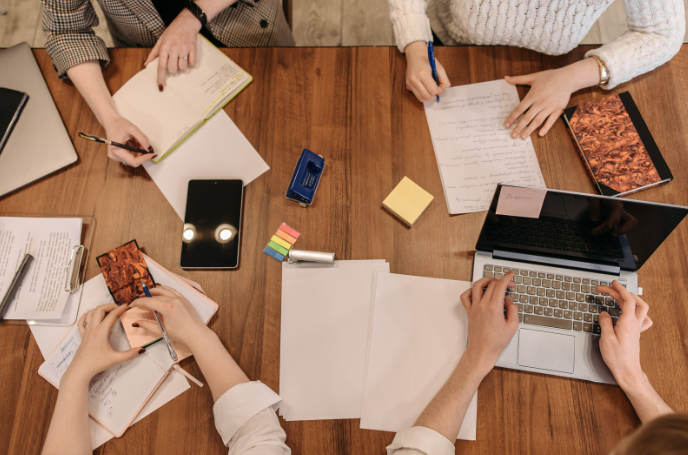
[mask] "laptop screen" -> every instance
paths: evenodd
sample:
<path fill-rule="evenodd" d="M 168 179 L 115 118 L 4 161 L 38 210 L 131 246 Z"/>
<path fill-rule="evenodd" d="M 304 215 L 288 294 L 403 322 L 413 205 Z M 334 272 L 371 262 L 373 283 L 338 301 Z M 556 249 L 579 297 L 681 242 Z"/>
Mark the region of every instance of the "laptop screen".
<path fill-rule="evenodd" d="M 688 207 L 676 206 L 624 199 L 551 190 L 541 190 L 546 192 L 537 219 L 530 213 L 524 212 L 525 216 L 502 215 L 497 213 L 515 213 L 506 205 L 496 209 L 503 189 L 506 195 L 509 191 L 509 186 L 498 185 L 476 246 L 476 250 L 491 251 L 497 250 L 615 266 L 632 271 L 639 269 L 678 225 L 688 213 Z"/>

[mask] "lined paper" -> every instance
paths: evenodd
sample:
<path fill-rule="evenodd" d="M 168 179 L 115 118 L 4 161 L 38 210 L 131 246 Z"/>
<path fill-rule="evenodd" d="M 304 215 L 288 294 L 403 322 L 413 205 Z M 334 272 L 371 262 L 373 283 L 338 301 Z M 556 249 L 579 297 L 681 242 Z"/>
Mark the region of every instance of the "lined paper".
<path fill-rule="evenodd" d="M 525 140 L 510 138 L 511 130 L 503 126 L 505 120 L 520 102 L 516 88 L 502 79 L 488 82 L 447 88 L 439 103 L 434 100 L 424 102 L 426 116 L 428 123 L 450 214 L 466 213 L 487 210 L 497 185 L 501 183 L 539 187 L 546 187 L 530 137 Z"/>

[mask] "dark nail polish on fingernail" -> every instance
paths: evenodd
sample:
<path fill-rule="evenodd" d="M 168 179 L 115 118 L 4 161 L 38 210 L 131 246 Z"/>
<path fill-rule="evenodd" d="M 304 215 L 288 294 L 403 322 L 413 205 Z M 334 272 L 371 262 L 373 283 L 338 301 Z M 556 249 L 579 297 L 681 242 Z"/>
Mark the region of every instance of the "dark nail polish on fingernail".
<path fill-rule="evenodd" d="M 132 327 L 138 328 L 140 327 L 138 323 L 132 323 Z"/>
<path fill-rule="evenodd" d="M 157 156 L 157 154 L 156 154 L 152 156 L 152 159 L 155 159 Z"/>
<path fill-rule="evenodd" d="M 154 149 L 151 147 L 153 146 L 149 146 L 147 150 L 152 153 L 154 153 Z"/>
<path fill-rule="evenodd" d="M 162 92 L 163 92 L 163 86 L 161 85 L 159 85 L 159 91 Z"/>
<path fill-rule="evenodd" d="M 145 348 L 141 348 L 138 353 L 139 355 L 145 352 L 146 351 Z"/>

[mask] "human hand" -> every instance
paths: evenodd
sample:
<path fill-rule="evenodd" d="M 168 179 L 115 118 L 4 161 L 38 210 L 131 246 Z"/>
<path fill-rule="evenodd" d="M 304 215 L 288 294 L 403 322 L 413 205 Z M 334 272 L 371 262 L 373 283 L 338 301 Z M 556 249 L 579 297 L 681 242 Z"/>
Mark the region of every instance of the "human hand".
<path fill-rule="evenodd" d="M 607 286 L 597 286 L 597 291 L 618 300 L 621 314 L 614 326 L 610 315 L 606 312 L 600 312 L 599 321 L 602 331 L 599 344 L 603 359 L 619 384 L 623 387 L 627 384 L 641 380 L 644 376 L 640 363 L 639 354 L 640 350 L 639 346 L 640 334 L 652 326 L 652 321 L 647 315 L 649 307 L 641 298 L 631 293 L 617 281 L 613 280 L 611 287 Z"/>
<path fill-rule="evenodd" d="M 185 71 L 189 66 L 193 67 L 196 63 L 198 35 L 201 29 L 201 22 L 185 7 L 165 30 L 156 43 L 143 65 L 145 67 L 159 56 L 157 81 L 160 92 L 164 90 L 166 70 L 173 74 L 179 71 Z"/>
<path fill-rule="evenodd" d="M 522 76 L 506 76 L 505 80 L 512 85 L 529 85 L 531 88 L 528 93 L 506 120 L 504 126 L 508 128 L 521 116 L 520 120 L 514 128 L 511 134 L 513 138 L 525 139 L 542 124 L 539 134 L 541 138 L 549 131 L 568 104 L 572 93 L 583 88 L 599 84 L 599 66 L 593 58 L 587 58 L 557 70 L 549 70 Z"/>
<path fill-rule="evenodd" d="M 603 202 L 607 208 L 611 209 L 606 220 L 602 221 L 598 226 L 591 230 L 592 236 L 598 236 L 612 230 L 611 235 L 617 237 L 627 233 L 637 226 L 638 220 L 625 210 L 623 202 L 618 200 Z M 596 198 L 590 198 L 589 203 L 589 216 L 591 221 L 597 223 L 601 221 L 601 212 L 600 199 Z"/>
<path fill-rule="evenodd" d="M 109 140 L 129 145 L 130 144 L 138 148 L 145 149 L 154 153 L 146 154 L 142 154 L 117 147 L 108 144 L 108 156 L 109 158 L 133 167 L 137 167 L 144 163 L 156 157 L 148 139 L 136 126 L 126 119 L 120 116 L 116 115 L 104 122 L 104 127 L 106 131 L 106 136 Z"/>
<path fill-rule="evenodd" d="M 445 70 L 438 60 L 435 60 L 439 85 L 434 80 L 429 60 L 427 47 L 425 41 L 417 41 L 406 45 L 405 52 L 407 61 L 406 82 L 406 88 L 413 93 L 420 102 L 432 99 L 438 96 L 442 96 L 445 89 L 451 86 Z"/>
<path fill-rule="evenodd" d="M 106 305 L 102 305 L 82 315 L 76 323 L 81 336 L 81 343 L 63 378 L 77 378 L 83 381 L 90 381 L 93 376 L 117 364 L 134 359 L 138 354 L 145 352 L 144 348 L 133 348 L 129 350 L 119 352 L 114 350 L 110 344 L 109 339 L 112 328 L 118 319 L 129 307 L 125 305 L 119 306 L 113 303 Z"/>
<path fill-rule="evenodd" d="M 468 340 L 466 350 L 464 354 L 476 360 L 486 375 L 493 367 L 499 356 L 514 336 L 518 328 L 518 309 L 509 296 L 505 297 L 507 287 L 517 285 L 512 280 L 516 272 L 511 271 L 498 280 L 487 277 L 476 281 L 472 288 L 461 294 L 461 302 L 466 310 L 468 321 Z M 506 318 L 504 313 L 506 309 Z M 487 285 L 487 289 L 483 290 Z"/>
<path fill-rule="evenodd" d="M 186 345 L 193 352 L 194 341 L 198 341 L 201 336 L 210 330 L 203 322 L 197 312 L 191 304 L 182 294 L 171 288 L 159 285 L 150 290 L 151 298 L 146 297 L 137 299 L 131 303 L 131 306 L 158 312 L 170 337 Z M 160 333 L 157 321 L 143 319 L 136 322 L 136 326 L 143 328 L 152 333 Z"/>

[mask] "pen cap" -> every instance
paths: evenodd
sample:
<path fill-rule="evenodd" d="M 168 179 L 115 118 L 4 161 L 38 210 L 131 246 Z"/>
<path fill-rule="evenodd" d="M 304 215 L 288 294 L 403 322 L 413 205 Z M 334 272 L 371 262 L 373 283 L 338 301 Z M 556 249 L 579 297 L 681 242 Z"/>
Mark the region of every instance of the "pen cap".
<path fill-rule="evenodd" d="M 288 256 L 290 262 L 294 262 L 305 261 L 309 262 L 330 263 L 334 262 L 335 253 L 322 252 L 302 250 L 295 250 L 293 249 L 289 251 Z"/>

